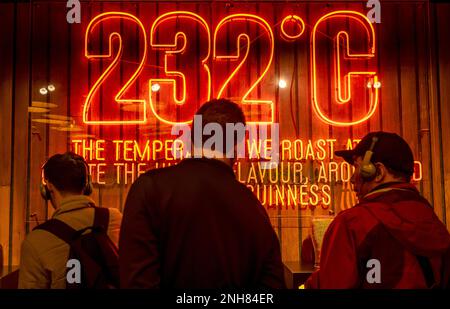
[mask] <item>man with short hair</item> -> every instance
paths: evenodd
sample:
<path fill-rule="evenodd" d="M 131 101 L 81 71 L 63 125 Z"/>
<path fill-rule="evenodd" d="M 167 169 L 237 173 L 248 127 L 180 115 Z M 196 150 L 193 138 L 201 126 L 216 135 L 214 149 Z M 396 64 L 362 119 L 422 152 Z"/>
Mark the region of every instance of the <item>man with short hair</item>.
<path fill-rule="evenodd" d="M 95 202 L 87 196 L 92 190 L 87 165 L 83 157 L 71 152 L 66 153 L 54 155 L 46 162 L 42 169 L 41 193 L 44 199 L 51 201 L 51 205 L 56 209 L 52 218 L 61 221 L 73 229 L 77 231 L 93 226 Z M 66 288 L 66 265 L 69 255 L 70 245 L 50 231 L 43 229 L 40 225 L 28 234 L 22 245 L 19 278 L 19 288 Z M 110 208 L 108 212 L 108 218 L 107 235 L 117 247 L 122 216 L 118 210 Z"/>
<path fill-rule="evenodd" d="M 398 134 L 379 131 L 370 133 L 363 138 L 354 149 L 334 152 L 356 168 L 351 180 L 360 202 L 355 206 L 338 214 L 329 227 L 324 237 L 320 259 L 320 269 L 311 275 L 306 284 L 306 288 L 336 289 L 359 288 L 398 288 L 411 289 L 444 286 L 449 282 L 448 265 L 449 260 L 450 236 L 445 226 L 435 214 L 432 207 L 410 181 L 414 171 L 413 155 L 409 146 Z"/>
<path fill-rule="evenodd" d="M 207 149 L 197 142 L 195 146 L 203 157 L 185 159 L 175 166 L 150 171 L 140 176 L 132 186 L 127 198 L 120 238 L 119 257 L 121 284 L 122 288 L 230 288 L 261 287 L 280 288 L 284 287 L 284 281 L 279 242 L 264 208 L 250 190 L 236 179 L 232 167 L 235 159 L 224 155 L 227 147 L 218 147 L 214 149 Z M 201 129 L 210 124 L 220 125 L 223 134 L 226 130 L 226 124 L 245 124 L 244 114 L 238 105 L 225 99 L 208 101 L 197 111 L 196 116 L 202 116 Z M 233 147 L 245 141 L 241 140 L 235 141 Z M 199 117 L 194 117 L 194 122 L 199 121 Z"/>

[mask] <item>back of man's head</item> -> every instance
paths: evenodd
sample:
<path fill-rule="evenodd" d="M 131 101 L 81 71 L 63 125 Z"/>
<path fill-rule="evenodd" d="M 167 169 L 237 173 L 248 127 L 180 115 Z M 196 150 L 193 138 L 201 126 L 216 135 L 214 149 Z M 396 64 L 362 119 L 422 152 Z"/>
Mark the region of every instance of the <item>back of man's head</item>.
<path fill-rule="evenodd" d="M 65 152 L 67 153 L 53 155 L 45 164 L 43 168 L 44 178 L 55 186 L 60 192 L 76 194 L 83 193 L 88 181 L 87 179 L 88 175 L 87 166 L 84 158 L 72 152 Z"/>
<path fill-rule="evenodd" d="M 223 134 L 222 136 L 223 146 L 222 152 L 225 152 L 228 148 L 226 147 L 227 139 L 230 140 L 231 136 L 227 137 L 227 124 L 231 125 L 236 129 L 232 132 L 233 136 L 233 146 L 242 141 L 245 136 L 245 117 L 243 112 L 239 105 L 227 99 L 214 99 L 205 103 L 199 108 L 194 117 L 193 123 L 193 127 L 199 126 L 196 122 L 201 119 L 202 134 L 206 126 L 213 124 L 220 126 Z M 208 133 L 203 135 L 202 136 L 203 143 L 208 137 Z M 194 135 L 197 133 L 192 130 L 192 140 L 195 143 Z M 229 127 L 228 133 L 230 133 L 230 129 Z"/>

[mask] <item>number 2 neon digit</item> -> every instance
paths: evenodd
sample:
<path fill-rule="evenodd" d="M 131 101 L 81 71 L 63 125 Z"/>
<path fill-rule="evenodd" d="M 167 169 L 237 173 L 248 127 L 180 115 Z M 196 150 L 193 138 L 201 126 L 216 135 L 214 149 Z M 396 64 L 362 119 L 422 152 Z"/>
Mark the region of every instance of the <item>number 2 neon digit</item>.
<path fill-rule="evenodd" d="M 83 122 L 87 124 L 110 125 L 143 124 L 147 122 L 145 100 L 141 99 L 128 99 L 124 98 L 126 92 L 141 72 L 145 63 L 147 55 L 147 38 L 144 27 L 138 18 L 128 13 L 118 12 L 106 12 L 95 17 L 89 24 L 86 30 L 85 37 L 85 57 L 90 60 L 101 59 L 113 59 L 94 84 L 90 90 L 85 101 L 83 109 Z M 137 26 L 139 30 L 139 35 L 138 40 L 144 45 L 140 54 L 140 60 L 135 71 L 117 93 L 111 100 L 115 102 L 111 107 L 117 115 L 112 119 L 101 120 L 95 118 L 92 114 L 92 104 L 99 102 L 98 93 L 99 89 L 107 84 L 110 79 L 111 74 L 116 70 L 124 54 L 124 47 L 129 48 L 129 45 L 123 43 L 123 38 L 120 32 L 120 21 L 123 21 L 125 26 Z M 100 25 L 111 21 L 113 28 L 118 31 L 110 31 L 108 38 L 108 47 L 106 53 L 102 54 L 96 54 L 90 50 L 90 42 L 95 38 L 100 36 Z M 140 119 L 120 120 L 120 104 L 137 104 L 142 110 Z M 119 50 L 114 56 L 112 44 L 114 39 L 118 40 Z M 130 114 L 134 118 L 135 113 Z M 103 33 L 105 36 L 109 33 Z"/>
<path fill-rule="evenodd" d="M 264 36 L 259 36 L 252 39 L 248 33 L 242 32 L 236 37 L 236 54 L 232 55 L 220 55 L 217 47 L 218 43 L 219 37 L 225 38 L 227 34 L 227 24 L 237 27 L 240 25 L 248 26 L 249 24 L 258 26 L 266 35 L 268 40 L 268 50 L 269 54 L 267 60 L 263 66 L 263 70 L 261 74 L 245 93 L 242 94 L 241 100 L 243 109 L 247 116 L 247 123 L 272 123 L 274 120 L 274 108 L 272 100 L 268 100 L 250 99 L 249 96 L 263 79 L 272 64 L 274 52 L 274 36 L 271 28 L 265 20 L 255 15 L 247 14 L 235 14 L 226 17 L 220 21 L 215 31 L 213 41 L 213 57 L 214 61 L 238 61 L 242 58 L 236 67 L 221 86 L 217 94 L 218 98 L 223 97 L 226 89 L 238 76 L 238 72 L 242 71 L 244 67 L 244 63 L 248 61 L 250 52 L 256 53 L 256 50 L 252 47 L 256 40 L 262 40 Z M 262 120 L 255 119 L 251 112 L 251 108 L 257 106 L 261 108 L 261 115 L 266 118 Z M 241 49 L 245 47 L 244 56 L 241 56 Z M 241 47 L 241 41 L 245 41 L 245 46 Z M 262 56 L 255 54 L 256 58 Z"/>

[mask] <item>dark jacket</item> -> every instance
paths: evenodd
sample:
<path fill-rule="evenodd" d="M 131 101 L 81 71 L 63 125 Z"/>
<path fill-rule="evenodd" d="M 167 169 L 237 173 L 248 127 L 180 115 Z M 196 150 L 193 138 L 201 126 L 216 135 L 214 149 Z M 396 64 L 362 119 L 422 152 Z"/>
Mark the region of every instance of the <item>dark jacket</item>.
<path fill-rule="evenodd" d="M 283 269 L 280 254 L 279 242 L 265 211 L 257 199 L 248 188 L 236 180 L 232 168 L 218 160 L 210 159 L 185 159 L 175 166 L 150 171 L 141 176 L 132 186 L 127 198 L 119 242 L 121 286 L 125 288 L 216 288 L 267 287 L 280 288 L 284 287 Z"/>
<path fill-rule="evenodd" d="M 445 270 L 443 266 L 449 263 L 450 236 L 444 224 L 438 219 L 429 203 L 422 197 L 413 185 L 404 183 L 396 183 L 379 187 L 364 197 L 360 203 L 351 209 L 341 212 L 330 225 L 324 237 L 319 269 L 307 280 L 306 287 L 327 289 L 332 288 L 427 288 L 425 274 L 417 256 L 425 257 L 429 262 L 435 281 L 438 285 L 443 281 L 448 282 L 448 273 L 442 275 Z M 380 260 L 381 283 L 369 283 L 366 278 L 368 272 L 373 268 L 374 264 L 368 266 L 367 262 L 372 259 Z"/>

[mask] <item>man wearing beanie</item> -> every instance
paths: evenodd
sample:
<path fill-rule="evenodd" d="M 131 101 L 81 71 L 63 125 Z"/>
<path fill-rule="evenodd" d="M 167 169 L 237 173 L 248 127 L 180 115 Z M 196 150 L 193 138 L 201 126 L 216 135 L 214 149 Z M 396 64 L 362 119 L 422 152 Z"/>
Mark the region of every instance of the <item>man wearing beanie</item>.
<path fill-rule="evenodd" d="M 320 259 L 320 269 L 314 272 L 305 284 L 305 288 L 335 289 L 374 288 L 390 288 L 411 289 L 448 287 L 450 275 L 448 267 L 450 256 L 450 236 L 444 224 L 438 219 L 429 203 L 410 182 L 414 169 L 413 154 L 408 144 L 397 134 L 384 132 L 372 132 L 365 136 L 353 150 L 336 151 L 335 154 L 354 166 L 355 170 L 351 180 L 359 200 L 357 205 L 338 214 L 329 227 L 324 237 Z"/>

